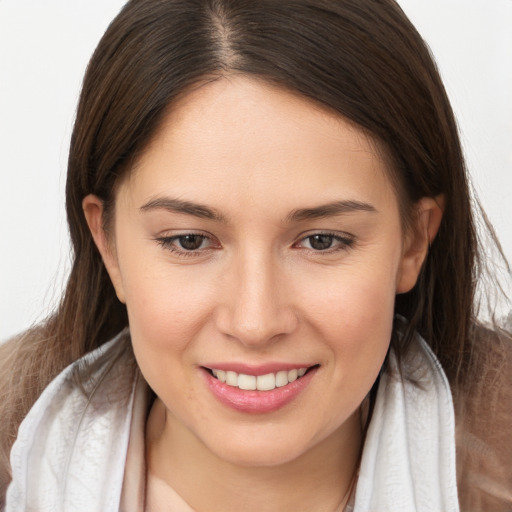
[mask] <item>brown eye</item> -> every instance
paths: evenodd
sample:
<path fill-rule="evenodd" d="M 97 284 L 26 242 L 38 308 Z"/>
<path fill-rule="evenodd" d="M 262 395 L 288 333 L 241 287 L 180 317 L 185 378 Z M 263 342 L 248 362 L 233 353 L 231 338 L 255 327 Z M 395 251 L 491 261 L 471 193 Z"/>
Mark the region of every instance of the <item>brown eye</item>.
<path fill-rule="evenodd" d="M 180 236 L 175 239 L 181 248 L 188 251 L 192 251 L 200 249 L 205 241 L 208 240 L 204 236 L 196 234 L 188 234 L 186 235 Z"/>
<path fill-rule="evenodd" d="M 355 237 L 347 233 L 342 233 L 318 232 L 306 236 L 299 241 L 294 247 L 300 247 L 315 252 L 324 252 L 328 253 L 350 249 L 355 243 Z"/>
<path fill-rule="evenodd" d="M 332 247 L 335 238 L 331 235 L 322 234 L 312 235 L 312 236 L 308 237 L 310 247 L 315 250 L 321 251 L 326 250 Z"/>
<path fill-rule="evenodd" d="M 185 233 L 181 235 L 157 238 L 156 240 L 161 246 L 170 251 L 177 254 L 186 255 L 190 256 L 199 254 L 206 250 L 213 248 L 218 248 L 218 245 L 208 236 L 196 233 Z"/>

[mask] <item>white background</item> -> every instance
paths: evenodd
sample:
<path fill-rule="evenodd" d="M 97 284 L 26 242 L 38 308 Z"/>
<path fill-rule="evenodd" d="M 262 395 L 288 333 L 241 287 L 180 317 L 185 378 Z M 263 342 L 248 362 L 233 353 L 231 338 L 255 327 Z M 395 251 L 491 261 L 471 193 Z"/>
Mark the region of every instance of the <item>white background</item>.
<path fill-rule="evenodd" d="M 47 315 L 58 301 L 69 266 L 67 230 L 64 213 L 64 192 L 67 152 L 76 103 L 85 66 L 102 33 L 125 0 L 0 0 L 0 340 L 14 334 Z M 512 209 L 510 197 L 512 188 L 512 0 L 398 0 L 429 44 L 436 58 L 457 115 L 468 162 L 476 190 L 502 241 L 506 255 L 512 260 Z"/>

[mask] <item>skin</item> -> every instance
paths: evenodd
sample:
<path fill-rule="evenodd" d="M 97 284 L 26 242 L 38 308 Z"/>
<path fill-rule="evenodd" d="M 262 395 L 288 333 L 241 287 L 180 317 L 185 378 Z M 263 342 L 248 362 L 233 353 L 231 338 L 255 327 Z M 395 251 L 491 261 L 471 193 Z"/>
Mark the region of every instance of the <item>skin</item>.
<path fill-rule="evenodd" d="M 287 511 L 334 510 L 342 500 L 357 466 L 361 447 L 361 424 L 359 408 L 378 375 L 389 346 L 395 294 L 410 290 L 414 286 L 428 247 L 437 230 L 442 213 L 437 200 L 426 198 L 417 203 L 411 231 L 403 233 L 397 198 L 379 145 L 354 125 L 298 95 L 254 79 L 234 75 L 203 86 L 183 97 L 169 112 L 161 129 L 117 191 L 114 228 L 108 235 L 101 230 L 102 203 L 95 195 L 84 198 L 84 212 L 120 300 L 127 305 L 134 352 L 142 372 L 157 396 L 147 424 L 148 496 L 155 507 L 165 499 L 151 484 L 155 479 L 175 489 L 196 511 Z M 213 362 L 241 362 L 251 364 L 274 362 L 319 365 L 309 384 L 295 400 L 273 413 L 252 414 L 236 411 L 220 403 L 206 386 L 203 367 Z M 175 211 L 176 201 L 162 208 L 162 201 L 171 199 L 202 205 L 215 213 L 214 219 L 198 216 L 203 210 Z M 183 250 L 184 235 L 200 234 L 198 250 Z M 366 206 L 362 208 L 318 208 L 344 201 Z M 329 247 L 319 251 L 318 234 Z"/>

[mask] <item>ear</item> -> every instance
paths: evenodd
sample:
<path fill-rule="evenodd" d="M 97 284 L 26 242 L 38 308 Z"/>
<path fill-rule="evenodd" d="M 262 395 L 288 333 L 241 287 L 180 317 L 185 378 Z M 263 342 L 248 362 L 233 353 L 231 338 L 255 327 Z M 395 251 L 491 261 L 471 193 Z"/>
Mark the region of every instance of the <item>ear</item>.
<path fill-rule="evenodd" d="M 94 195 L 90 194 L 83 199 L 82 206 L 86 220 L 94 241 L 100 253 L 105 266 L 115 289 L 118 299 L 125 304 L 125 298 L 121 275 L 115 250 L 104 229 L 104 210 L 103 201 Z"/>
<path fill-rule="evenodd" d="M 405 293 L 411 290 L 415 285 L 424 262 L 427 256 L 429 248 L 437 233 L 442 219 L 444 208 L 444 196 L 440 195 L 434 198 L 423 198 L 417 202 L 414 208 L 415 212 L 413 222 L 405 236 L 404 246 L 404 250 L 397 280 L 397 293 Z"/>

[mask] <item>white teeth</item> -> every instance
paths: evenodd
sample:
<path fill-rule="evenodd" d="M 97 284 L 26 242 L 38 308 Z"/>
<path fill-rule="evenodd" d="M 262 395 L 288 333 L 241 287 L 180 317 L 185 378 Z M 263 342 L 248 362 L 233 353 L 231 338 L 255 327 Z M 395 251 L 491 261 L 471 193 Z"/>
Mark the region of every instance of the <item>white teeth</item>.
<path fill-rule="evenodd" d="M 288 378 L 288 372 L 286 371 L 278 371 L 276 375 L 276 387 L 282 387 L 288 384 L 289 383 Z"/>
<path fill-rule="evenodd" d="M 238 377 L 238 386 L 240 389 L 247 390 L 255 390 L 256 388 L 256 382 L 257 380 L 255 376 L 247 375 L 243 374 L 239 374 Z"/>
<path fill-rule="evenodd" d="M 276 378 L 275 374 L 272 373 L 260 376 L 257 377 L 257 389 L 261 391 L 273 390 L 276 386 Z"/>
<path fill-rule="evenodd" d="M 226 384 L 230 385 L 231 386 L 238 387 L 238 374 L 234 372 L 230 371 L 227 371 L 226 374 Z"/>
<path fill-rule="evenodd" d="M 290 382 L 294 382 L 298 377 L 298 370 L 294 369 L 288 372 L 288 381 Z"/>
<path fill-rule="evenodd" d="M 307 368 L 301 368 L 299 369 L 293 369 L 289 371 L 284 370 L 276 373 L 271 373 L 264 375 L 256 376 L 244 374 L 239 374 L 235 372 L 212 369 L 212 373 L 217 379 L 226 384 L 233 387 L 237 387 L 243 390 L 250 390 L 269 391 L 278 387 L 282 387 L 292 382 L 305 375 Z"/>

